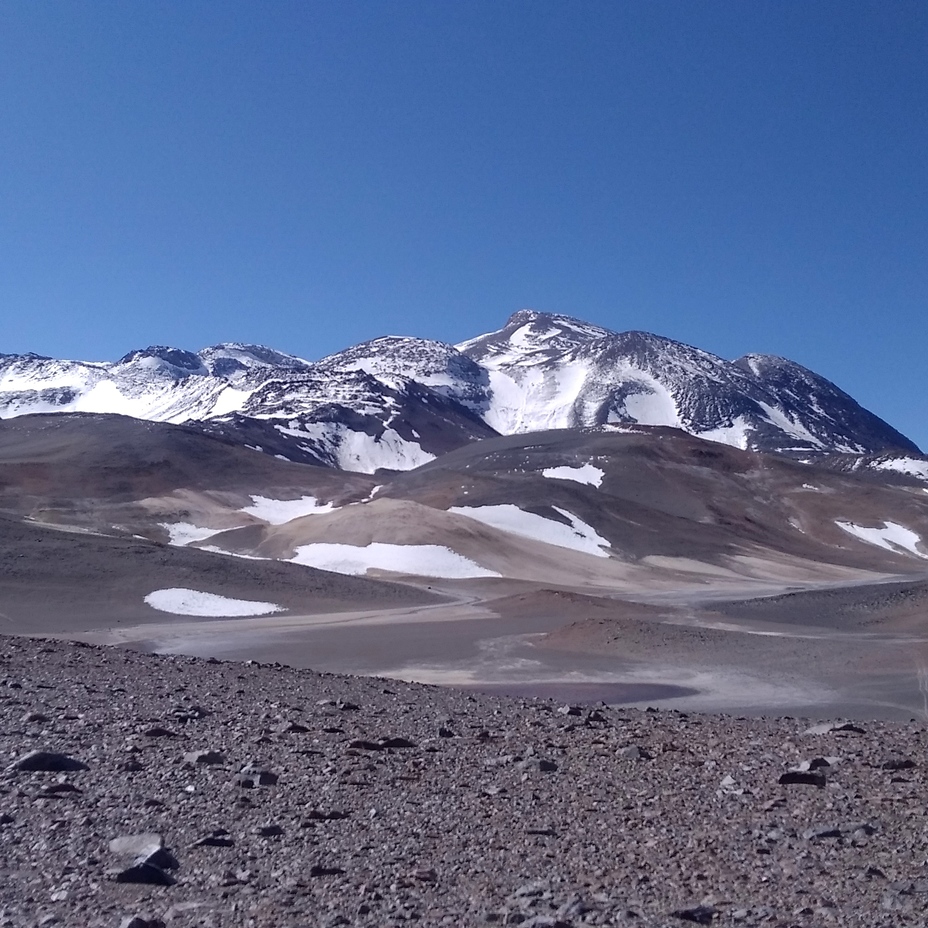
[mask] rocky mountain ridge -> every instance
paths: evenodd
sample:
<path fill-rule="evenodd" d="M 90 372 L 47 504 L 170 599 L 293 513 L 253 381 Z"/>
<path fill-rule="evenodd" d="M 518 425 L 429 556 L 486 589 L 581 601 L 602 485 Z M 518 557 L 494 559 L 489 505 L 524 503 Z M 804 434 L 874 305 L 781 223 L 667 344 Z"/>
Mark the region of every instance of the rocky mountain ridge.
<path fill-rule="evenodd" d="M 919 456 L 917 446 L 824 378 L 786 359 L 752 354 L 731 362 L 691 346 L 645 332 L 615 332 L 566 316 L 525 310 L 515 313 L 502 329 L 454 346 L 425 339 L 389 336 L 362 343 L 314 362 L 260 346 L 228 343 L 193 352 L 159 345 L 129 353 L 115 363 L 64 361 L 33 355 L 0 355 L 0 419 L 35 413 L 74 412 L 115 413 L 162 422 L 194 424 L 205 431 L 287 459 L 359 472 L 412 469 L 473 440 L 557 428 L 619 428 L 636 424 L 676 427 L 694 435 L 748 450 L 780 452 L 802 457 L 826 454 Z"/>

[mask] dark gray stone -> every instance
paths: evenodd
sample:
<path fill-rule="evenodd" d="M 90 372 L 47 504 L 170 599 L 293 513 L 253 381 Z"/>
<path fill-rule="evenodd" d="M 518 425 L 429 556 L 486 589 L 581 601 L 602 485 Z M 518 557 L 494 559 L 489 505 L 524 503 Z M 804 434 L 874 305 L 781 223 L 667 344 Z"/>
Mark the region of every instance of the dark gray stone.
<path fill-rule="evenodd" d="M 677 910 L 671 913 L 673 917 L 686 921 L 702 925 L 710 925 L 718 913 L 718 910 L 711 906 L 701 905 Z"/>
<path fill-rule="evenodd" d="M 320 865 L 316 864 L 311 867 L 309 873 L 309 877 L 332 876 L 344 874 L 346 871 L 340 867 Z"/>
<path fill-rule="evenodd" d="M 201 751 L 195 751 L 184 754 L 184 761 L 189 764 L 196 765 L 215 765 L 224 763 L 224 757 L 220 752 L 211 750 L 203 750 Z"/>
<path fill-rule="evenodd" d="M 120 924 L 120 928 L 165 928 L 165 922 L 160 919 L 146 915 L 133 915 L 123 919 Z"/>
<path fill-rule="evenodd" d="M 160 867 L 146 860 L 134 864 L 116 873 L 115 878 L 116 882 L 154 885 L 171 886 L 176 882 L 172 876 Z"/>
<path fill-rule="evenodd" d="M 237 775 L 236 781 L 240 787 L 247 788 L 251 788 L 276 785 L 279 779 L 278 775 L 268 770 L 249 764 Z"/>
<path fill-rule="evenodd" d="M 908 758 L 891 758 L 881 764 L 882 769 L 890 771 L 896 771 L 912 769 L 917 766 L 916 762 Z"/>
<path fill-rule="evenodd" d="M 39 750 L 27 754 L 13 763 L 9 769 L 17 771 L 30 772 L 36 771 L 55 772 L 64 772 L 88 770 L 88 766 L 82 762 L 63 753 Z"/>
<path fill-rule="evenodd" d="M 826 783 L 825 775 L 816 771 L 803 771 L 793 770 L 782 774 L 778 779 L 778 783 L 782 785 L 809 785 L 821 788 L 825 787 Z"/>

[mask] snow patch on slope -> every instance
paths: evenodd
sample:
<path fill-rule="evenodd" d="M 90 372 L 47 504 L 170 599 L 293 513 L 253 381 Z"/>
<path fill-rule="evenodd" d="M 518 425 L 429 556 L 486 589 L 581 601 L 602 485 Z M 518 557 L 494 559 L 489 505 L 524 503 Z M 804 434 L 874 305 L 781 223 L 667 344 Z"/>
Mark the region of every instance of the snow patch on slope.
<path fill-rule="evenodd" d="M 374 542 L 364 547 L 333 543 L 316 543 L 300 546 L 291 560 L 295 563 L 344 574 L 363 575 L 370 569 L 377 569 L 415 575 L 451 579 L 465 579 L 487 577 L 500 577 L 499 573 L 487 569 L 444 546 L 434 545 L 401 545 Z"/>
<path fill-rule="evenodd" d="M 193 616 L 232 617 L 259 616 L 284 611 L 282 607 L 273 603 L 241 600 L 204 592 L 182 588 L 171 588 L 154 591 L 143 598 L 144 602 L 156 610 L 173 614 Z"/>
<path fill-rule="evenodd" d="M 701 431 L 695 434 L 702 439 L 719 443 L 745 450 L 749 447 L 748 439 L 753 430 L 747 420 L 742 416 L 735 419 L 730 426 L 721 426 L 714 429 Z"/>
<path fill-rule="evenodd" d="M 508 372 L 490 369 L 488 374 L 491 393 L 491 404 L 484 417 L 486 423 L 502 434 L 509 434 L 565 428 L 575 425 L 572 409 L 582 390 L 588 371 L 585 366 L 568 364 L 559 369 L 542 369 L 524 361 L 524 366 L 511 368 Z"/>
<path fill-rule="evenodd" d="M 921 543 L 921 537 L 911 530 L 892 522 L 884 522 L 882 528 L 869 528 L 857 525 L 853 523 L 839 521 L 835 523 L 843 530 L 865 542 L 896 553 L 901 549 L 919 557 L 928 558 L 928 554 L 919 551 L 917 546 Z"/>
<path fill-rule="evenodd" d="M 435 455 L 425 451 L 415 442 L 404 439 L 394 430 L 387 427 L 379 438 L 374 439 L 362 432 L 346 431 L 340 444 L 338 452 L 339 464 L 342 469 L 355 472 L 372 473 L 380 469 L 411 470 L 423 465 L 435 459 Z"/>
<path fill-rule="evenodd" d="M 547 468 L 542 471 L 542 476 L 553 479 L 568 480 L 596 487 L 601 487 L 604 476 L 604 471 L 590 463 L 577 466 L 566 465 Z"/>
<path fill-rule="evenodd" d="M 183 546 L 209 538 L 225 530 L 215 529 L 196 526 L 191 523 L 181 522 L 177 523 L 158 523 L 163 528 L 169 533 L 169 544 L 176 546 Z"/>
<path fill-rule="evenodd" d="M 823 448 L 823 442 L 809 431 L 806 427 L 789 416 L 780 409 L 763 402 L 757 403 L 763 410 L 768 421 L 782 432 L 799 441 L 808 443 L 817 448 Z"/>
<path fill-rule="evenodd" d="M 558 507 L 552 507 L 569 521 L 569 525 L 527 512 L 512 504 L 503 504 L 477 507 L 451 507 L 448 511 L 483 523 L 507 532 L 547 544 L 601 557 L 610 556 L 601 548 L 610 546 L 608 539 L 602 537 L 590 526 L 569 512 Z"/>
<path fill-rule="evenodd" d="M 240 411 L 244 409 L 247 401 L 255 391 L 255 389 L 241 389 L 230 386 L 223 388 L 216 398 L 209 413 L 211 418 L 216 418 Z"/>
<path fill-rule="evenodd" d="M 919 478 L 919 479 L 928 480 L 928 461 L 907 457 L 895 458 L 875 462 L 870 465 L 873 469 L 896 472 L 902 474 Z"/>
<path fill-rule="evenodd" d="M 641 392 L 630 395 L 625 400 L 624 407 L 626 414 L 633 420 L 641 424 L 656 426 L 681 427 L 681 421 L 675 401 L 669 391 L 655 380 L 652 385 L 644 385 L 645 389 Z"/>
<path fill-rule="evenodd" d="M 253 495 L 251 497 L 253 505 L 244 508 L 240 511 L 253 516 L 272 525 L 281 525 L 306 515 L 330 512 L 337 508 L 333 503 L 320 504 L 315 496 L 304 496 L 300 499 L 288 500 L 280 500 Z"/>

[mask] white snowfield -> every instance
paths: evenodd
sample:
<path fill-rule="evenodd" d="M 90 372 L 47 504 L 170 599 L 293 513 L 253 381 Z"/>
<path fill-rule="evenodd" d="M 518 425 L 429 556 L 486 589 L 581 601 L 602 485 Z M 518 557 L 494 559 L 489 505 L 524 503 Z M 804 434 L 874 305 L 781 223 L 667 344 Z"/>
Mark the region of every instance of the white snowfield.
<path fill-rule="evenodd" d="M 169 544 L 176 546 L 183 546 L 209 538 L 219 533 L 224 529 L 214 529 L 196 526 L 191 523 L 180 522 L 178 523 L 158 523 L 163 528 L 169 533 Z"/>
<path fill-rule="evenodd" d="M 304 496 L 299 499 L 287 500 L 279 500 L 252 494 L 252 505 L 239 510 L 272 525 L 281 525 L 306 515 L 333 512 L 337 507 L 331 503 L 320 504 L 315 496 Z"/>
<path fill-rule="evenodd" d="M 168 588 L 154 591 L 143 598 L 144 602 L 156 610 L 179 615 L 210 617 L 235 617 L 260 616 L 285 611 L 282 607 L 274 603 L 240 600 L 205 592 L 182 588 Z"/>
<path fill-rule="evenodd" d="M 839 521 L 835 523 L 843 530 L 865 542 L 898 553 L 900 549 L 922 558 L 928 558 L 928 553 L 918 550 L 918 546 L 922 543 L 921 537 L 912 530 L 893 522 L 884 522 L 882 528 L 869 528 L 857 525 L 853 523 Z"/>
<path fill-rule="evenodd" d="M 422 576 L 449 579 L 466 579 L 486 577 L 500 577 L 499 573 L 484 568 L 447 547 L 436 545 L 401 545 L 375 542 L 365 546 L 331 543 L 316 543 L 300 546 L 291 560 L 295 563 L 344 574 L 364 575 L 370 568 Z"/>
<path fill-rule="evenodd" d="M 492 401 L 484 416 L 485 421 L 503 435 L 575 427 L 586 424 L 579 410 L 588 405 L 595 407 L 599 401 L 595 385 L 599 375 L 589 361 L 563 362 L 557 365 L 532 365 L 517 356 L 504 354 L 482 361 L 488 369 Z M 636 385 L 637 391 L 628 395 L 621 410 L 611 409 L 608 421 L 612 423 L 637 423 L 684 427 L 674 399 L 666 387 L 650 374 L 630 364 L 618 364 L 609 372 L 611 376 Z"/>
<path fill-rule="evenodd" d="M 590 463 L 573 466 L 565 465 L 547 468 L 542 471 L 542 476 L 548 478 L 574 481 L 579 483 L 596 487 L 600 487 L 604 476 L 604 471 Z"/>
<path fill-rule="evenodd" d="M 570 524 L 558 522 L 527 512 L 512 504 L 472 507 L 451 507 L 448 511 L 483 523 L 510 533 L 555 546 L 570 549 L 599 557 L 609 557 L 603 547 L 610 547 L 610 542 L 599 534 L 590 526 L 569 512 L 558 507 L 551 507 L 568 520 Z"/>
<path fill-rule="evenodd" d="M 631 383 L 637 382 L 641 389 L 627 397 L 624 404 L 624 415 L 638 423 L 679 428 L 683 428 L 683 421 L 674 398 L 666 386 L 660 383 L 654 378 L 637 369 L 629 368 L 626 375 Z"/>

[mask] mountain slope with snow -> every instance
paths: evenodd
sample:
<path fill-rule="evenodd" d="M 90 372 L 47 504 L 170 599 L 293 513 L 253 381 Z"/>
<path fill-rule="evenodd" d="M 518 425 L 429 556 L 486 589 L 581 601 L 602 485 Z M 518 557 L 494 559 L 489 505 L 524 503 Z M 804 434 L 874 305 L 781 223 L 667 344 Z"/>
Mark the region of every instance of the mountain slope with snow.
<path fill-rule="evenodd" d="M 787 359 L 752 354 L 731 362 L 696 348 L 645 332 L 618 333 L 568 317 L 525 310 L 514 314 L 502 329 L 454 346 L 424 339 L 389 336 L 369 341 L 313 362 L 261 346 L 228 343 L 194 352 L 159 345 L 134 351 L 113 363 L 56 360 L 35 355 L 0 355 L 0 418 L 51 412 L 115 413 L 145 420 L 194 425 L 207 433 L 298 462 L 318 464 L 358 472 L 413 469 L 459 446 L 490 437 L 564 428 L 619 428 L 636 424 L 674 427 L 701 437 L 748 450 L 781 452 L 799 456 L 887 454 L 918 455 L 918 447 L 827 380 Z"/>

